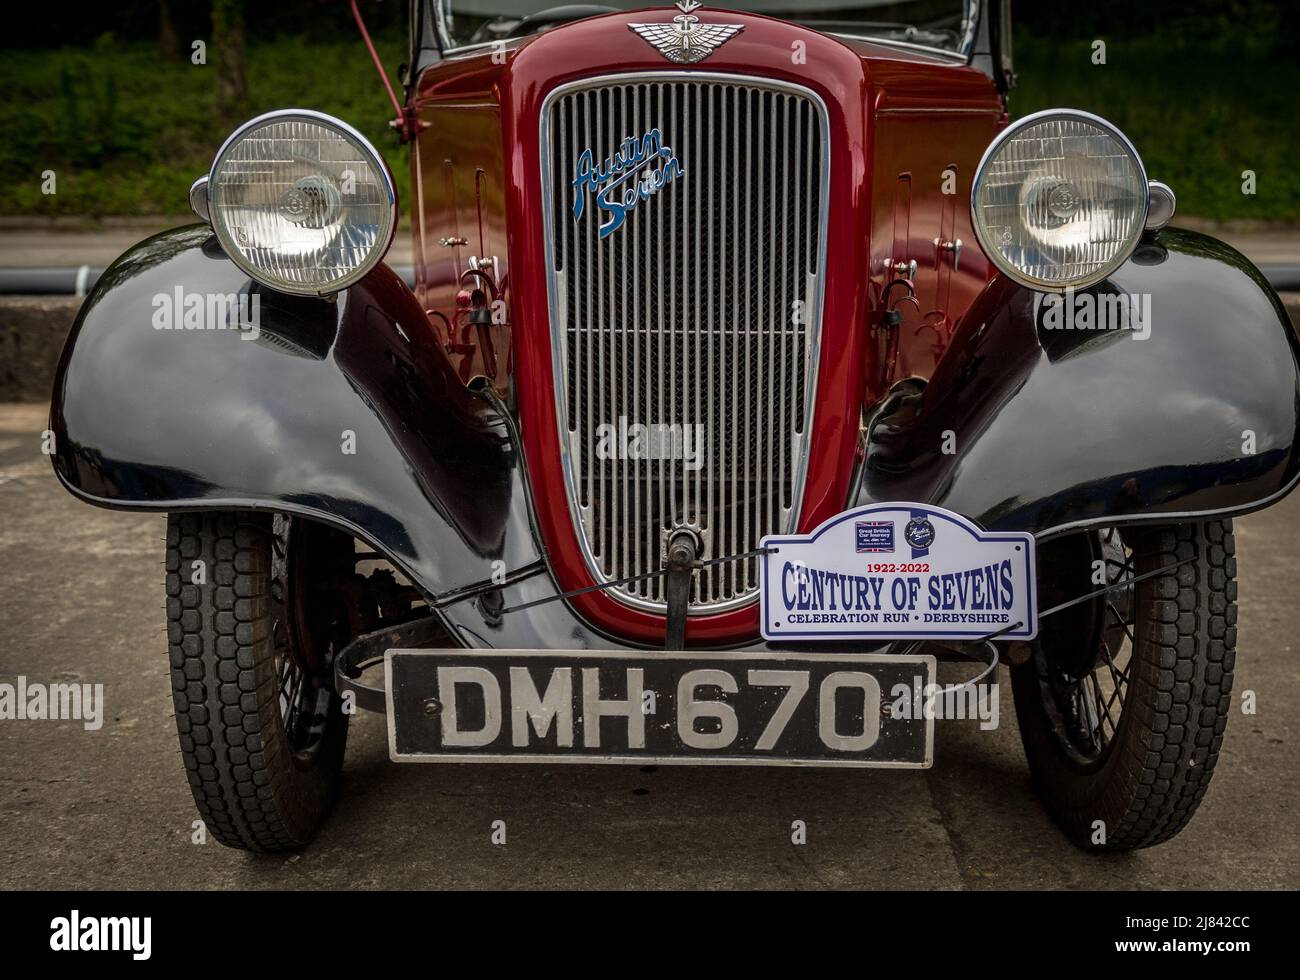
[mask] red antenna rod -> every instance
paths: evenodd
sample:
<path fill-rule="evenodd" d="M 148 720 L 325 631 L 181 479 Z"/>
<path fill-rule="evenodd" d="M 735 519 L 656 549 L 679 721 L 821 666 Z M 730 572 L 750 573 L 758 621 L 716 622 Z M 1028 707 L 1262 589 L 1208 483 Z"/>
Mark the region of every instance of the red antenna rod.
<path fill-rule="evenodd" d="M 403 142 L 408 141 L 413 138 L 417 128 L 414 113 L 405 108 L 398 98 L 384 68 L 358 8 L 357 0 L 350 0 L 351 9 L 359 30 L 373 62 L 396 113 L 396 118 L 389 124 L 398 130 Z"/>

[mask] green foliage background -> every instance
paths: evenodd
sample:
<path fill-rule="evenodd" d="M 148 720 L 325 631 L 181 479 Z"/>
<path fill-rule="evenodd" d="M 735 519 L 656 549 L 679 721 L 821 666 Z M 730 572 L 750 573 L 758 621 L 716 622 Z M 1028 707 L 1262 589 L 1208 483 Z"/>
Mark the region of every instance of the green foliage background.
<path fill-rule="evenodd" d="M 1277 49 L 1271 35 L 1242 39 L 1227 34 L 1203 39 L 1099 33 L 1095 39 L 1057 40 L 1022 33 L 1015 38 L 1015 58 L 1018 83 L 1009 100 L 1015 118 L 1040 109 L 1063 106 L 1089 110 L 1112 121 L 1132 139 L 1151 177 L 1171 185 L 1178 198 L 1180 215 L 1222 220 L 1300 220 L 1300 137 L 1296 110 L 1300 107 L 1300 59 Z M 1242 173 L 1248 169 L 1256 173 L 1256 194 L 1242 194 Z M 1105 40 L 1105 64 L 1093 64 L 1093 41 Z"/>
<path fill-rule="evenodd" d="M 355 33 L 331 43 L 284 36 L 272 42 L 249 41 L 247 68 L 249 103 L 240 118 L 222 118 L 215 108 L 213 64 L 198 65 L 160 60 L 156 45 L 141 41 L 124 43 L 107 34 L 87 48 L 0 50 L 0 214 L 103 215 L 186 214 L 189 183 L 209 169 L 213 154 L 235 124 L 260 112 L 289 107 L 316 109 L 340 117 L 364 132 L 388 159 L 402 196 L 409 185 L 408 155 L 387 124 L 393 113 L 368 54 Z M 378 40 L 380 53 L 392 73 L 405 58 L 405 41 L 395 37 Z M 50 169 L 57 173 L 57 194 L 41 194 L 41 172 Z"/>
<path fill-rule="evenodd" d="M 214 51 L 205 65 L 160 60 L 156 43 L 104 34 L 83 45 L 0 50 L 0 214 L 83 216 L 185 214 L 187 186 L 210 165 L 212 154 L 233 125 L 259 112 L 292 106 L 318 109 L 341 117 L 364 131 L 388 158 L 404 200 L 409 183 L 408 154 L 387 126 L 391 110 L 361 40 L 342 23 L 335 29 L 267 36 L 250 28 L 247 60 L 249 100 L 240 118 L 224 118 L 215 109 Z M 1215 219 L 1300 220 L 1300 141 L 1296 128 L 1300 70 L 1291 23 L 1269 5 L 1247 3 L 1230 16 L 1200 12 L 1172 28 L 1087 32 L 1095 24 L 1072 23 L 1074 38 L 1060 38 L 1042 11 L 1023 18 L 1014 40 L 1018 84 L 1011 97 L 1013 116 L 1056 105 L 1083 108 L 1112 119 L 1133 139 L 1152 176 L 1175 187 L 1181 215 Z M 394 74 L 406 51 L 400 24 L 386 26 L 378 42 L 385 63 Z M 41 195 L 41 173 L 52 168 L 58 175 L 57 195 Z M 1256 171 L 1257 194 L 1240 193 L 1244 170 Z M 1106 41 L 1106 64 L 1092 63 L 1094 39 Z M 1119 11 L 1097 21 L 1115 24 Z"/>

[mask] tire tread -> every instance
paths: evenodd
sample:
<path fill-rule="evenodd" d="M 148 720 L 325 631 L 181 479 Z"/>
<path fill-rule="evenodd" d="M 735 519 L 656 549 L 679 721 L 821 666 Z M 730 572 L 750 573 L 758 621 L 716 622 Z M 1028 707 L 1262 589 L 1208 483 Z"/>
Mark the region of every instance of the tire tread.
<path fill-rule="evenodd" d="M 176 513 L 169 516 L 166 553 L 167 630 L 176 725 L 188 778 L 200 816 L 211 834 L 225 845 L 256 851 L 280 851 L 302 846 L 312 833 L 285 787 L 292 781 L 292 763 L 279 722 L 278 681 L 272 668 L 269 553 L 270 515 L 225 512 Z M 191 574 L 196 560 L 206 563 L 206 583 L 194 585 Z"/>

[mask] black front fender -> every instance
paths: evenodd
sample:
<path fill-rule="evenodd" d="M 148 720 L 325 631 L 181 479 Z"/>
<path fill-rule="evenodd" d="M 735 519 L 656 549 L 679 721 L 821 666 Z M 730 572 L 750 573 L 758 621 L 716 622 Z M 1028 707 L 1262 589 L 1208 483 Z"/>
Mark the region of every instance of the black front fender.
<path fill-rule="evenodd" d="M 197 508 L 264 508 L 311 516 L 342 527 L 386 554 L 428 594 L 442 597 L 535 565 L 541 557 L 531 530 L 524 476 L 507 421 L 489 402 L 464 388 L 414 297 L 393 272 L 383 265 L 333 300 L 291 297 L 259 289 L 224 255 L 206 225 L 166 232 L 134 247 L 105 272 L 79 314 L 58 366 L 52 409 L 56 474 L 74 494 L 101 506 L 173 511 Z M 241 297 L 252 324 L 215 311 L 231 296 Z M 186 329 L 184 309 L 191 296 L 205 305 Z"/>
<path fill-rule="evenodd" d="M 1028 530 L 1045 537 L 1092 524 L 1155 522 L 1242 514 L 1276 501 L 1294 486 L 1300 471 L 1300 387 L 1296 335 L 1277 297 L 1257 269 L 1231 247 L 1199 233 L 1170 229 L 1145 244 L 1108 281 L 1090 291 L 1097 296 L 1118 293 L 1149 297 L 1149 330 L 1049 330 L 1032 292 L 1001 276 L 990 283 L 961 321 L 949 351 L 920 395 L 899 399 L 872 420 L 857 502 L 915 500 L 941 505 L 997 530 Z"/>

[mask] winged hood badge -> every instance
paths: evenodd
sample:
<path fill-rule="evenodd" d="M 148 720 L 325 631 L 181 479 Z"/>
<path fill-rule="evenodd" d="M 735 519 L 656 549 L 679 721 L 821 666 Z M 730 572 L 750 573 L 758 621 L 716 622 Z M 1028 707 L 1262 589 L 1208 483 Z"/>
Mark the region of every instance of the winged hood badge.
<path fill-rule="evenodd" d="M 630 23 L 628 28 L 640 36 L 672 62 L 690 64 L 700 62 L 745 28 L 741 24 L 704 24 L 692 13 L 703 5 L 693 0 L 682 0 L 675 5 L 683 13 L 674 17 L 672 23 Z"/>

